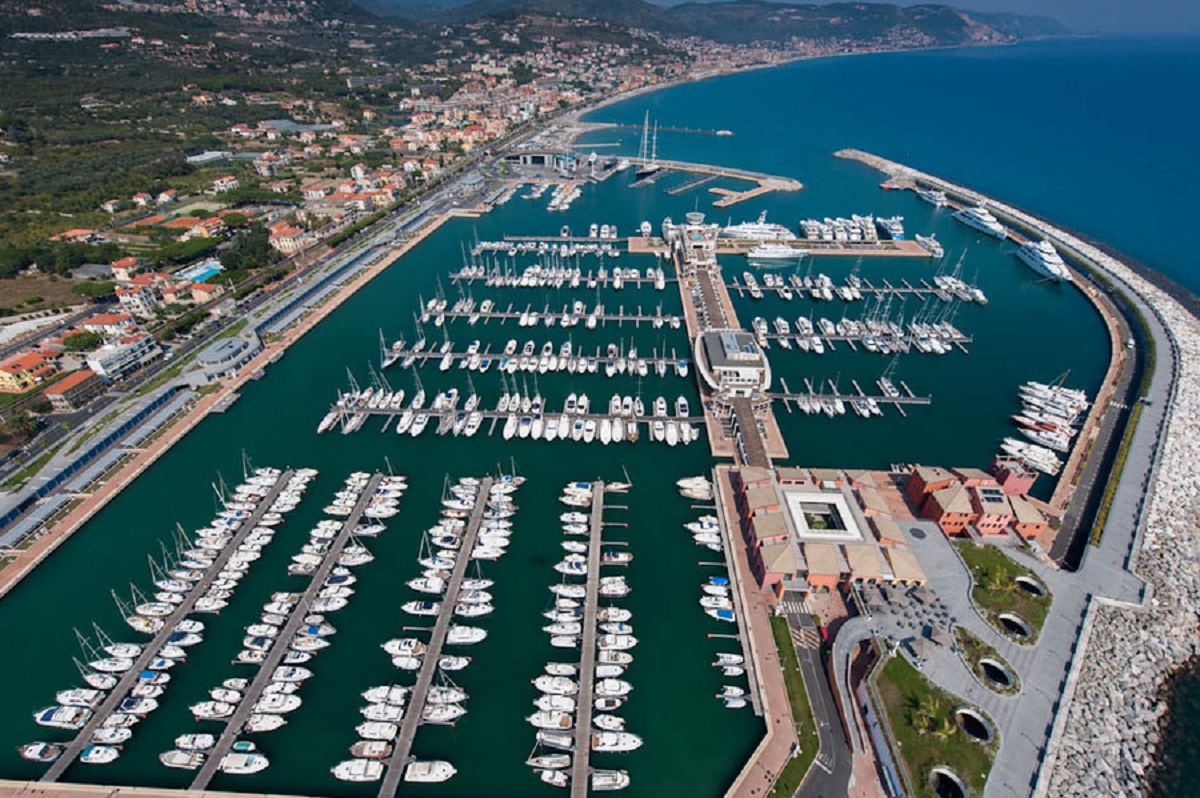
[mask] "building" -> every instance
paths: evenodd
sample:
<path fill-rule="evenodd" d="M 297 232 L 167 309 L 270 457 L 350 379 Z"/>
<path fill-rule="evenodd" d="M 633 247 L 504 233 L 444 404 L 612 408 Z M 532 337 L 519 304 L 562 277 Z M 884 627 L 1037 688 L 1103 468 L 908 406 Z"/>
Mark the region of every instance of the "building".
<path fill-rule="evenodd" d="M 153 337 L 145 333 L 136 333 L 107 344 L 93 352 L 87 359 L 88 367 L 97 374 L 111 381 L 118 380 L 162 355 L 162 351 Z"/>
<path fill-rule="evenodd" d="M 694 359 L 701 376 L 714 393 L 735 397 L 751 397 L 757 392 L 768 391 L 771 381 L 770 365 L 752 334 L 741 330 L 726 329 L 705 331 L 698 336 L 694 344 Z"/>
<path fill-rule="evenodd" d="M 1013 514 L 1009 500 L 1001 488 L 989 477 L 990 484 L 971 486 L 967 488 L 974 513 L 973 525 L 978 532 L 984 535 L 1003 535 L 1013 521 Z"/>
<path fill-rule="evenodd" d="M 156 292 L 152 286 L 145 284 L 129 284 L 118 286 L 115 291 L 119 304 L 128 312 L 138 317 L 147 318 L 153 316 L 155 311 L 159 306 L 159 300 Z"/>
<path fill-rule="evenodd" d="M 1052 530 L 1042 513 L 1030 502 L 1022 496 L 1009 496 L 1008 500 L 1013 514 L 1012 529 L 1025 540 L 1036 540 L 1048 549 L 1053 541 L 1051 536 Z"/>
<path fill-rule="evenodd" d="M 237 189 L 240 184 L 238 178 L 232 175 L 228 175 L 212 181 L 212 190 L 215 194 Z"/>
<path fill-rule="evenodd" d="M 98 314 L 83 321 L 80 325 L 80 330 L 98 333 L 110 338 L 119 337 L 133 332 L 138 326 L 135 320 L 129 313 L 109 313 L 107 314 Z"/>
<path fill-rule="evenodd" d="M 949 470 L 942 468 L 917 465 L 913 468 L 905 485 L 905 494 L 914 510 L 919 510 L 929 495 L 939 490 L 945 489 L 958 482 L 956 476 Z"/>
<path fill-rule="evenodd" d="M 950 536 L 965 535 L 967 529 L 975 520 L 975 510 L 967 487 L 955 481 L 949 486 L 928 494 L 920 509 L 920 516 L 936 522 L 944 533 Z"/>
<path fill-rule="evenodd" d="M 132 280 L 138 273 L 139 269 L 139 262 L 137 258 L 129 256 L 110 263 L 113 278 L 119 281 L 123 282 Z"/>
<path fill-rule="evenodd" d="M 105 385 L 95 372 L 86 368 L 75 371 L 45 389 L 42 393 L 49 401 L 54 410 L 64 412 L 78 410 L 104 391 Z"/>
<path fill-rule="evenodd" d="M 998 455 L 990 465 L 988 471 L 1008 496 L 1026 496 L 1032 488 L 1039 473 L 1028 467 L 1017 458 Z"/>
<path fill-rule="evenodd" d="M 0 363 L 0 392 L 17 394 L 26 392 L 58 372 L 58 367 L 52 360 L 36 352 L 25 352 L 8 358 Z"/>

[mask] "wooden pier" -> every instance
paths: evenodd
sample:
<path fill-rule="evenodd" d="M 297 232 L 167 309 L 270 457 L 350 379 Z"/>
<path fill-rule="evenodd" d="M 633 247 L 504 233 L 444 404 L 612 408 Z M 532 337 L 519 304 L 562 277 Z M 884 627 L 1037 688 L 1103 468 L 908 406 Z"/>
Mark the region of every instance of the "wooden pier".
<path fill-rule="evenodd" d="M 470 555 L 473 550 L 488 502 L 493 479 L 489 477 L 481 480 L 475 502 L 451 576 L 441 601 L 441 608 L 430 637 L 416 682 L 410 694 L 410 700 L 405 710 L 398 735 L 378 792 L 379 798 L 392 798 L 396 793 L 409 761 L 414 738 L 422 719 L 428 691 L 437 672 L 442 650 L 453 618 L 458 594 L 472 559 Z"/>
<path fill-rule="evenodd" d="M 140 675 L 152 661 L 159 657 L 159 652 L 173 633 L 177 624 L 191 612 L 196 601 L 207 592 L 211 583 L 275 501 L 295 472 L 287 469 L 280 474 L 277 481 L 206 571 L 204 576 L 186 596 L 166 621 L 162 629 L 144 646 L 142 654 L 136 658 L 132 667 L 122 675 L 117 684 L 58 758 L 41 777 L 40 782 L 49 783 L 58 780 L 91 742 L 92 734 L 128 695 Z"/>
<path fill-rule="evenodd" d="M 222 760 L 238 737 L 264 690 L 273 680 L 275 671 L 284 658 L 316 595 L 322 589 L 362 515 L 370 503 L 383 476 L 377 473 L 372 476 L 355 506 L 343 525 L 323 561 L 311 577 L 309 585 L 293 609 L 285 625 L 274 639 L 267 655 L 231 717 L 225 720 L 225 728 L 189 787 L 193 791 L 204 791 L 218 771 Z"/>
<path fill-rule="evenodd" d="M 574 751 L 570 788 L 572 798 L 585 798 L 589 787 L 593 700 L 596 657 L 599 589 L 603 524 L 602 516 L 604 505 L 604 482 L 598 481 L 591 484 L 593 496 L 592 501 L 588 547 L 588 564 L 582 635 Z"/>
<path fill-rule="evenodd" d="M 824 391 L 824 386 L 819 390 L 813 386 L 809 379 L 805 377 L 804 382 L 808 392 L 791 392 L 785 382 L 780 381 L 785 391 L 767 393 L 772 399 L 781 401 L 790 413 L 794 404 L 800 407 L 799 401 L 803 399 L 809 402 L 819 402 L 824 399 L 846 402 L 872 400 L 879 404 L 891 404 L 904 416 L 903 405 L 929 405 L 932 401 L 931 397 L 916 395 L 906 383 L 900 381 L 899 396 L 881 395 L 867 395 L 855 380 L 850 381 L 856 393 L 842 393 L 833 381 L 827 380 L 829 391 Z"/>

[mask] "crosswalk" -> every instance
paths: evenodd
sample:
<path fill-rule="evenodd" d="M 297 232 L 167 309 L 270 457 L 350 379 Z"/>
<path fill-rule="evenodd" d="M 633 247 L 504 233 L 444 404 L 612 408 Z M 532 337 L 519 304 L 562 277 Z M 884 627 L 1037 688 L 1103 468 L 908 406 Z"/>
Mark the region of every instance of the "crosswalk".
<path fill-rule="evenodd" d="M 821 643 L 820 636 L 814 627 L 806 627 L 802 629 L 791 628 L 790 632 L 794 645 L 800 648 L 815 649 L 819 648 Z"/>
<path fill-rule="evenodd" d="M 800 600 L 782 600 L 779 605 L 785 614 L 806 615 L 811 614 L 811 610 L 806 601 Z"/>

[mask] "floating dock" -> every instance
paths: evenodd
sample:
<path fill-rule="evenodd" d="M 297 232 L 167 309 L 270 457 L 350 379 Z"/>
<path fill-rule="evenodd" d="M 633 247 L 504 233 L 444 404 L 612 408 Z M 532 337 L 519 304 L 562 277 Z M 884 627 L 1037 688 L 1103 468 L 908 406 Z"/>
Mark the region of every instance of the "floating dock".
<path fill-rule="evenodd" d="M 280 474 L 277 481 L 206 571 L 205 575 L 185 597 L 174 612 L 167 618 L 163 627 L 143 648 L 142 654 L 136 658 L 133 666 L 123 674 L 119 681 L 54 763 L 48 768 L 39 781 L 46 783 L 57 781 L 78 758 L 83 749 L 90 745 L 92 734 L 128 695 L 140 675 L 153 660 L 157 659 L 168 638 L 175 632 L 175 626 L 190 613 L 196 601 L 208 591 L 209 586 L 245 539 L 267 512 L 294 474 L 294 470 L 286 470 Z"/>
<path fill-rule="evenodd" d="M 534 324 L 526 326 L 547 326 L 544 321 L 551 319 L 550 327 L 561 326 L 560 321 L 564 315 L 570 317 L 574 315 L 568 310 L 556 312 L 550 311 L 547 305 L 542 311 L 514 311 L 511 304 L 508 309 L 503 311 L 454 311 L 450 310 L 430 315 L 443 317 L 447 321 L 473 318 L 486 322 L 493 319 L 498 320 L 502 324 L 508 321 L 530 318 L 535 320 Z M 680 316 L 671 315 L 665 316 L 661 314 L 651 315 L 643 313 L 639 305 L 637 313 L 625 313 L 622 306 L 617 313 L 608 313 L 596 315 L 597 322 L 601 325 L 612 323 L 622 326 L 626 323 L 632 323 L 635 327 L 644 324 L 652 324 L 659 328 L 665 325 L 678 327 L 681 322 Z M 577 325 L 579 316 L 575 316 Z"/>
<path fill-rule="evenodd" d="M 410 357 L 414 358 L 414 365 L 427 365 L 429 361 L 435 361 L 439 363 L 449 356 L 456 368 L 463 368 L 461 361 L 471 359 L 472 353 L 451 351 L 443 353 L 437 350 L 424 349 L 420 351 L 389 349 L 389 356 L 395 354 L 395 359 L 389 359 L 389 366 L 396 362 L 401 362 Z M 674 373 L 675 364 L 680 362 L 691 365 L 691 357 L 681 357 L 671 358 L 659 356 L 640 357 L 634 358 L 646 363 L 649 370 L 648 376 L 657 374 L 657 367 L 662 366 L 666 368 L 668 374 Z M 576 359 L 595 360 L 600 367 L 621 361 L 628 362 L 628 357 L 610 357 L 602 354 L 598 347 L 595 355 L 585 356 L 574 354 L 569 356 Z M 475 353 L 480 359 L 489 359 L 497 363 L 501 359 L 507 356 L 510 360 L 519 360 L 522 356 L 519 352 L 508 356 L 500 352 L 490 352 L 490 346 L 482 351 Z M 544 373 L 557 373 L 561 370 L 556 369 L 545 372 L 530 372 L 519 369 L 512 374 Z M 532 359 L 540 360 L 541 354 L 527 356 Z M 553 356 L 556 360 L 560 356 L 557 350 Z"/>
<path fill-rule="evenodd" d="M 273 679 L 275 671 L 287 653 L 290 645 L 317 593 L 322 589 L 362 515 L 372 500 L 382 477 L 378 472 L 372 476 L 357 503 L 343 525 L 323 561 L 311 577 L 309 585 L 292 611 L 284 627 L 274 639 L 268 654 L 231 717 L 226 720 L 225 728 L 189 787 L 193 791 L 204 791 L 219 770 L 221 761 L 233 745 L 263 692 Z"/>
<path fill-rule="evenodd" d="M 590 764 L 592 721 L 597 639 L 597 626 L 604 500 L 604 482 L 598 481 L 591 484 L 593 495 L 589 530 L 588 553 L 588 564 L 582 635 L 576 723 L 574 732 L 575 746 L 570 787 L 572 798 L 586 798 L 590 780 Z"/>
<path fill-rule="evenodd" d="M 416 682 L 412 689 L 410 702 L 405 710 L 397 738 L 378 792 L 379 798 L 392 798 L 396 793 L 410 759 L 410 755 L 416 732 L 422 720 L 427 694 L 437 670 L 462 583 L 472 559 L 470 555 L 474 548 L 487 506 L 493 479 L 489 477 L 480 481 L 475 502 L 460 549 L 463 555 L 456 558 L 454 568 L 441 601 L 441 608 L 432 631 Z"/>

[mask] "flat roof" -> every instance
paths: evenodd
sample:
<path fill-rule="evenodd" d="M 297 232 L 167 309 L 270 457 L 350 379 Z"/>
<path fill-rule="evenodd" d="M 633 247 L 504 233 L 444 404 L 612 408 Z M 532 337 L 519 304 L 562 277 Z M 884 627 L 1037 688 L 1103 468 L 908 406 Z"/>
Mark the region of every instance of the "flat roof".
<path fill-rule="evenodd" d="M 753 335 L 745 331 L 717 330 L 701 333 L 701 338 L 710 368 L 728 368 L 763 367 L 765 359 Z"/>
<path fill-rule="evenodd" d="M 863 541 L 865 537 L 842 492 L 822 491 L 814 487 L 803 487 L 781 486 L 778 491 L 784 496 L 784 503 L 796 532 L 797 539 L 802 542 L 819 541 L 834 543 L 854 543 Z"/>

